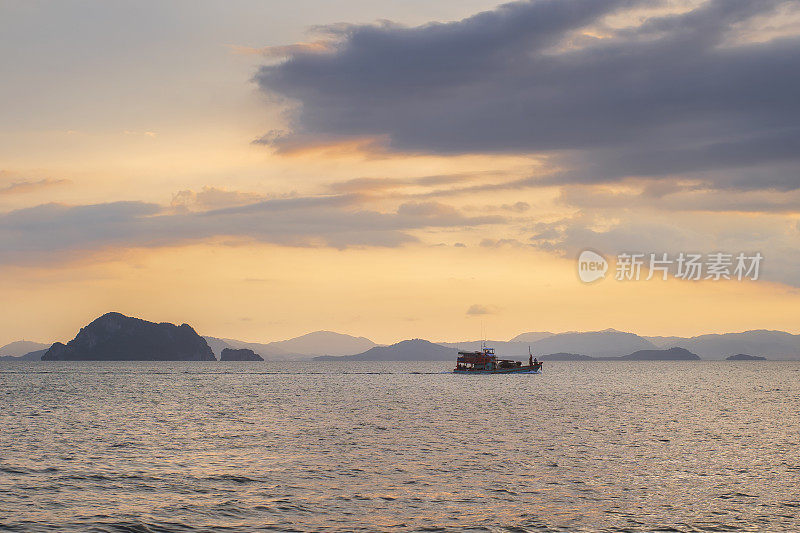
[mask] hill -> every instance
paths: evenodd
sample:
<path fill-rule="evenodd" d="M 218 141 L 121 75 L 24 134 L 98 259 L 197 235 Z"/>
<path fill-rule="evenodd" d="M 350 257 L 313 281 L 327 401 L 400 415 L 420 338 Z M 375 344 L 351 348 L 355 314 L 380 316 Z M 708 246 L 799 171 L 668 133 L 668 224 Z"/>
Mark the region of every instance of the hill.
<path fill-rule="evenodd" d="M 270 345 L 290 354 L 313 356 L 320 355 L 330 355 L 337 356 L 358 354 L 375 347 L 376 343 L 364 337 L 359 337 L 328 331 L 316 331 L 291 339 L 270 343 Z"/>
<path fill-rule="evenodd" d="M 668 360 L 672 361 L 679 360 L 700 360 L 699 356 L 682 348 L 671 348 L 664 350 L 641 350 L 622 357 L 614 358 L 621 360 L 651 361 L 662 360 Z"/>
<path fill-rule="evenodd" d="M 766 330 L 752 330 L 744 332 L 720 334 L 709 334 L 686 338 L 670 337 L 658 338 L 662 347 L 680 347 L 688 349 L 706 359 L 724 359 L 728 354 L 747 353 L 758 353 L 771 359 L 800 359 L 800 335 L 794 335 L 782 331 Z"/>
<path fill-rule="evenodd" d="M 48 348 L 45 349 L 37 350 L 26 354 L 16 359 L 22 360 L 33 361 L 40 361 L 43 355 L 47 352 Z"/>
<path fill-rule="evenodd" d="M 101 360 L 130 361 L 137 360 L 160 361 L 186 360 L 209 361 L 216 360 L 210 346 L 187 323 L 180 326 L 168 323 L 155 323 L 113 312 L 102 315 L 80 330 L 76 337 L 65 345 L 59 342 L 54 343 L 42 357 L 42 361 L 53 360 Z"/>
<path fill-rule="evenodd" d="M 50 345 L 36 342 L 20 340 L 10 343 L 0 347 L 0 357 L 12 357 L 16 358 L 21 357 L 31 352 L 49 348 Z"/>
<path fill-rule="evenodd" d="M 221 355 L 221 351 L 225 348 L 242 349 L 250 349 L 270 360 L 298 360 L 309 359 L 321 355 L 333 355 L 337 356 L 359 354 L 377 345 L 366 337 L 359 337 L 328 331 L 316 331 L 294 338 L 266 343 L 247 342 L 233 339 L 205 336 L 207 342 L 217 356 Z"/>
<path fill-rule="evenodd" d="M 609 357 L 622 356 L 640 350 L 649 350 L 658 348 L 652 343 L 644 338 L 632 333 L 623 332 L 612 329 L 607 329 L 602 331 L 586 332 L 573 332 L 556 334 L 533 343 L 532 348 L 535 353 L 556 353 L 561 352 L 583 354 L 595 357 Z"/>
<path fill-rule="evenodd" d="M 376 346 L 362 353 L 348 356 L 322 356 L 313 358 L 317 360 L 369 361 L 455 361 L 457 354 L 456 349 L 443 346 L 421 339 L 404 340 L 389 346 Z"/>
<path fill-rule="evenodd" d="M 510 338 L 510 342 L 516 342 L 529 343 L 536 342 L 545 338 L 550 337 L 555 334 L 551 332 L 526 332 L 528 333 L 523 333 L 511 339 Z"/>

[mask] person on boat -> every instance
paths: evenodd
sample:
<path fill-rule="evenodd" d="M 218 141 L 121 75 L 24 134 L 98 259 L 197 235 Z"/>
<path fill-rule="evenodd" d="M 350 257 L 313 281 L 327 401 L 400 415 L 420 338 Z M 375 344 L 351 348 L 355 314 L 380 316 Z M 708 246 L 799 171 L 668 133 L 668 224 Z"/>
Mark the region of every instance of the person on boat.
<path fill-rule="evenodd" d="M 529 352 L 529 366 L 533 367 L 534 362 L 533 358 L 532 353 Z"/>

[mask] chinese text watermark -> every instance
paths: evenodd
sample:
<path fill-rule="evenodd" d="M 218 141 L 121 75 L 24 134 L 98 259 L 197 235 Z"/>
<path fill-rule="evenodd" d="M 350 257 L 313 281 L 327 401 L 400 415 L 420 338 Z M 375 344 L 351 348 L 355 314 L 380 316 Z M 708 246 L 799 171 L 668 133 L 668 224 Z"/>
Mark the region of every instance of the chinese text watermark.
<path fill-rule="evenodd" d="M 667 253 L 618 253 L 616 258 L 614 279 L 618 281 L 633 281 L 657 279 L 666 280 L 672 277 L 676 279 L 696 281 L 701 280 L 759 280 L 761 264 L 764 258 L 760 252 L 749 254 L 743 252 L 735 253 L 716 252 L 706 254 L 681 252 L 672 256 Z M 578 257 L 578 274 L 581 281 L 588 283 L 604 278 L 609 267 L 605 258 L 597 252 L 586 250 Z"/>

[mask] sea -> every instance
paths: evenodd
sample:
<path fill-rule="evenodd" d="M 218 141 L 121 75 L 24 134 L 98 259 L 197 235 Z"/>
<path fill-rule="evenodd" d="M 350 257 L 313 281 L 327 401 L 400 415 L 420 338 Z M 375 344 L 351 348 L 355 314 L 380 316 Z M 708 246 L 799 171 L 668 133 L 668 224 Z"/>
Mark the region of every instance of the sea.
<path fill-rule="evenodd" d="M 291 362 L 1 362 L 0 367 L 0 530 L 15 532 L 409 532 L 413 531 L 580 532 L 800 531 L 800 362 L 548 362 L 540 375 L 453 375 L 449 362 Z"/>

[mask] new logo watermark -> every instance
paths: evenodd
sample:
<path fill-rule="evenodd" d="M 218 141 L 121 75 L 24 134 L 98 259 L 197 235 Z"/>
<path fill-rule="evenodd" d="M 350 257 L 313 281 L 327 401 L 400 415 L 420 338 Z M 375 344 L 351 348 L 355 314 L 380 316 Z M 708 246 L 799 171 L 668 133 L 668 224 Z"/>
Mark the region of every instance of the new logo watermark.
<path fill-rule="evenodd" d="M 608 270 L 608 263 L 604 257 L 598 253 L 591 250 L 583 250 L 578 257 L 578 277 L 585 283 L 591 283 L 604 278 Z"/>
<path fill-rule="evenodd" d="M 657 276 L 660 280 L 667 280 L 670 276 L 676 279 L 695 281 L 708 280 L 716 281 L 723 280 L 759 280 L 760 269 L 764 256 L 759 252 L 748 254 L 744 252 L 733 253 L 717 252 L 706 254 L 682 252 L 672 256 L 667 253 L 620 253 L 616 256 L 614 280 L 619 281 L 629 281 L 650 280 Z M 603 255 L 592 250 L 585 250 L 579 254 L 577 266 L 579 279 L 585 283 L 591 283 L 604 278 L 609 268 L 609 264 Z"/>

